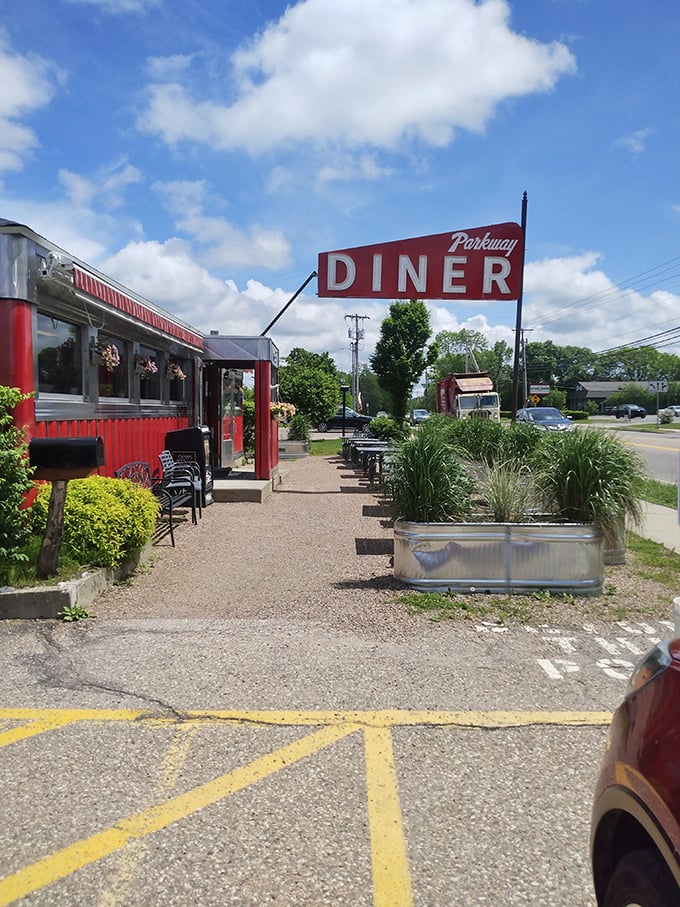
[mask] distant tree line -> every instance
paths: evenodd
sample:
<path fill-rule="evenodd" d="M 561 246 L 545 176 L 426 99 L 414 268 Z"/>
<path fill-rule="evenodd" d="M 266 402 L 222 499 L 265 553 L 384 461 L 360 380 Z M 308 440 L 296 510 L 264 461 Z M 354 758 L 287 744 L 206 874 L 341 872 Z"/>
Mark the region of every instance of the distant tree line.
<path fill-rule="evenodd" d="M 347 405 L 373 415 L 384 409 L 401 420 L 413 406 L 436 410 L 436 385 L 439 378 L 449 373 L 481 370 L 489 372 L 500 395 L 502 409 L 511 409 L 513 388 L 513 349 L 503 340 L 490 345 L 483 333 L 466 329 L 439 332 L 432 341 L 429 313 L 420 299 L 391 303 L 388 315 L 382 322 L 380 337 L 374 353 L 359 372 L 360 401 L 346 395 Z M 667 380 L 669 390 L 658 399 L 661 406 L 680 402 L 680 356 L 647 347 L 618 349 L 597 353 L 588 348 L 569 345 L 562 346 L 549 341 L 526 342 L 526 384 L 548 384 L 552 393 L 541 402 L 562 408 L 566 405 L 567 391 L 583 381 L 617 381 L 631 384 L 607 400 L 613 405 L 624 402 L 637 403 L 654 412 L 657 395 L 632 383 Z M 280 369 L 280 396 L 310 417 L 313 425 L 332 414 L 341 400 L 341 384 L 351 386 L 351 375 L 338 370 L 329 353 L 316 354 L 296 347 L 286 358 Z M 413 396 L 413 388 L 422 381 L 425 389 L 421 396 Z M 591 402 L 587 408 L 594 410 L 598 407 Z"/>

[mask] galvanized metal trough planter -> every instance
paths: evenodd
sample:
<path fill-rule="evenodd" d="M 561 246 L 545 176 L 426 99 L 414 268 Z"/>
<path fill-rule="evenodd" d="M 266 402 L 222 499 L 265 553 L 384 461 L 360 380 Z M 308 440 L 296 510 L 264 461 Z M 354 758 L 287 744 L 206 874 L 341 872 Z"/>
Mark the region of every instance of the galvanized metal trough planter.
<path fill-rule="evenodd" d="M 598 595 L 603 591 L 604 575 L 603 536 L 600 530 L 588 523 L 422 523 L 397 520 L 394 525 L 394 573 L 396 578 L 411 587 L 423 591 L 455 591 L 465 593 L 528 593 L 543 590 L 561 594 Z"/>

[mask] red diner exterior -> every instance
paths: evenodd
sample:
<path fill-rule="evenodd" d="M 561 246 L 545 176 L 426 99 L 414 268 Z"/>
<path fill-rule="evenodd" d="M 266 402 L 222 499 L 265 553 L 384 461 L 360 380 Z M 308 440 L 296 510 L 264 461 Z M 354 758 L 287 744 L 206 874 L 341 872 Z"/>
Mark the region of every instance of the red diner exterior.
<path fill-rule="evenodd" d="M 27 438 L 100 436 L 103 440 L 105 465 L 99 472 L 111 476 L 122 464 L 141 459 L 156 467 L 159 452 L 166 447 L 166 433 L 201 425 L 208 425 L 213 472 L 226 474 L 243 458 L 243 371 L 254 371 L 256 407 L 255 478 L 270 479 L 278 470 L 277 424 L 270 416 L 270 402 L 277 399 L 279 351 L 269 338 L 208 336 L 86 264 L 23 225 L 0 219 L 0 383 L 33 395 L 15 410 L 15 423 L 26 427 Z"/>

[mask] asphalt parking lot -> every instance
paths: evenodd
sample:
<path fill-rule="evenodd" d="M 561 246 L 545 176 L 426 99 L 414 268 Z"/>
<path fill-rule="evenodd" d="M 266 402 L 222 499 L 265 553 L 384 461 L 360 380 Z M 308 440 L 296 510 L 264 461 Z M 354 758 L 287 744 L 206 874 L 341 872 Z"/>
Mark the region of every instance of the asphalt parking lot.
<path fill-rule="evenodd" d="M 8 668 L 0 718 L 0 759 L 3 781 L 0 904 L 182 904 L 391 905 L 510 904 L 593 905 L 588 859 L 589 800 L 610 718 L 633 658 L 668 629 L 662 623 L 538 630 L 437 627 L 421 641 L 379 647 L 334 634 L 267 626 L 255 646 L 250 622 L 142 621 L 43 627 L 9 622 L 0 627 Z"/>

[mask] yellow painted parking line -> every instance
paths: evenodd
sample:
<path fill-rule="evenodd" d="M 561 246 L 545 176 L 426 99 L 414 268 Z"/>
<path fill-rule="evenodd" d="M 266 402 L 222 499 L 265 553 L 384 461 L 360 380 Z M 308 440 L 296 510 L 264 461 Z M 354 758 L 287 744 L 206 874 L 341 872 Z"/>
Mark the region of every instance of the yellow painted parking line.
<path fill-rule="evenodd" d="M 640 442 L 626 438 L 624 442 L 630 446 L 643 448 L 660 450 L 672 453 L 678 453 L 678 448 L 666 445 L 662 445 Z"/>
<path fill-rule="evenodd" d="M 413 898 L 392 742 L 394 728 L 484 728 L 493 729 L 546 726 L 561 727 L 598 727 L 610 725 L 613 713 L 598 711 L 510 711 L 389 710 L 310 711 L 238 710 L 193 710 L 168 716 L 133 710 L 57 709 L 0 709 L 0 722 L 24 722 L 0 733 L 0 747 L 73 724 L 118 722 L 176 728 L 172 742 L 160 766 L 159 778 L 151 797 L 157 804 L 127 817 L 108 828 L 76 842 L 0 880 L 0 907 L 11 903 L 105 857 L 119 852 L 121 858 L 99 907 L 114 907 L 125 902 L 137 868 L 144 855 L 143 839 L 247 787 L 356 732 L 363 731 L 373 883 L 374 907 L 412 907 Z M 179 795 L 171 796 L 195 733 L 204 726 L 316 727 L 295 741 Z"/>
<path fill-rule="evenodd" d="M 46 709 L 5 709 L 0 709 L 0 718 L 28 721 L 58 722 L 66 724 L 78 721 L 108 722 L 113 721 L 149 722 L 155 724 L 179 724 L 185 722 L 233 722 L 239 724 L 259 724 L 277 726 L 336 726 L 350 723 L 365 727 L 416 726 L 450 726 L 484 728 L 518 727 L 536 725 L 593 726 L 610 724 L 613 713 L 602 711 L 477 710 L 462 711 L 438 710 L 351 710 L 347 711 L 249 710 L 194 710 L 178 712 L 176 716 L 166 717 L 146 711 L 77 709 L 62 710 Z"/>
<path fill-rule="evenodd" d="M 412 887 L 408 863 L 395 764 L 390 729 L 374 727 L 364 729 L 369 828 L 372 855 L 373 897 L 374 907 L 413 907 Z"/>
<path fill-rule="evenodd" d="M 22 869 L 0 881 L 0 907 L 11 903 L 111 854 L 120 850 L 130 842 L 141 839 L 199 811 L 212 804 L 263 779 L 358 730 L 354 725 L 339 725 L 324 727 L 247 764 L 155 806 L 123 819 L 110 828 L 68 846 Z"/>
<path fill-rule="evenodd" d="M 128 904 L 135 876 L 145 858 L 148 848 L 148 843 L 145 839 L 132 842 L 118 853 L 118 859 L 105 885 L 105 890 L 98 901 L 98 907 L 116 907 Z M 186 761 L 192 741 L 199 729 L 196 725 L 181 725 L 173 736 L 171 743 L 161 763 L 158 779 L 151 794 L 151 801 L 167 799 L 175 788 L 183 767 Z"/>
<path fill-rule="evenodd" d="M 74 719 L 68 715 L 61 718 L 57 717 L 51 717 L 43 719 L 35 719 L 4 731 L 0 732 L 0 748 L 19 741 L 59 728 L 72 724 L 76 721 L 81 721 L 84 719 Z"/>

